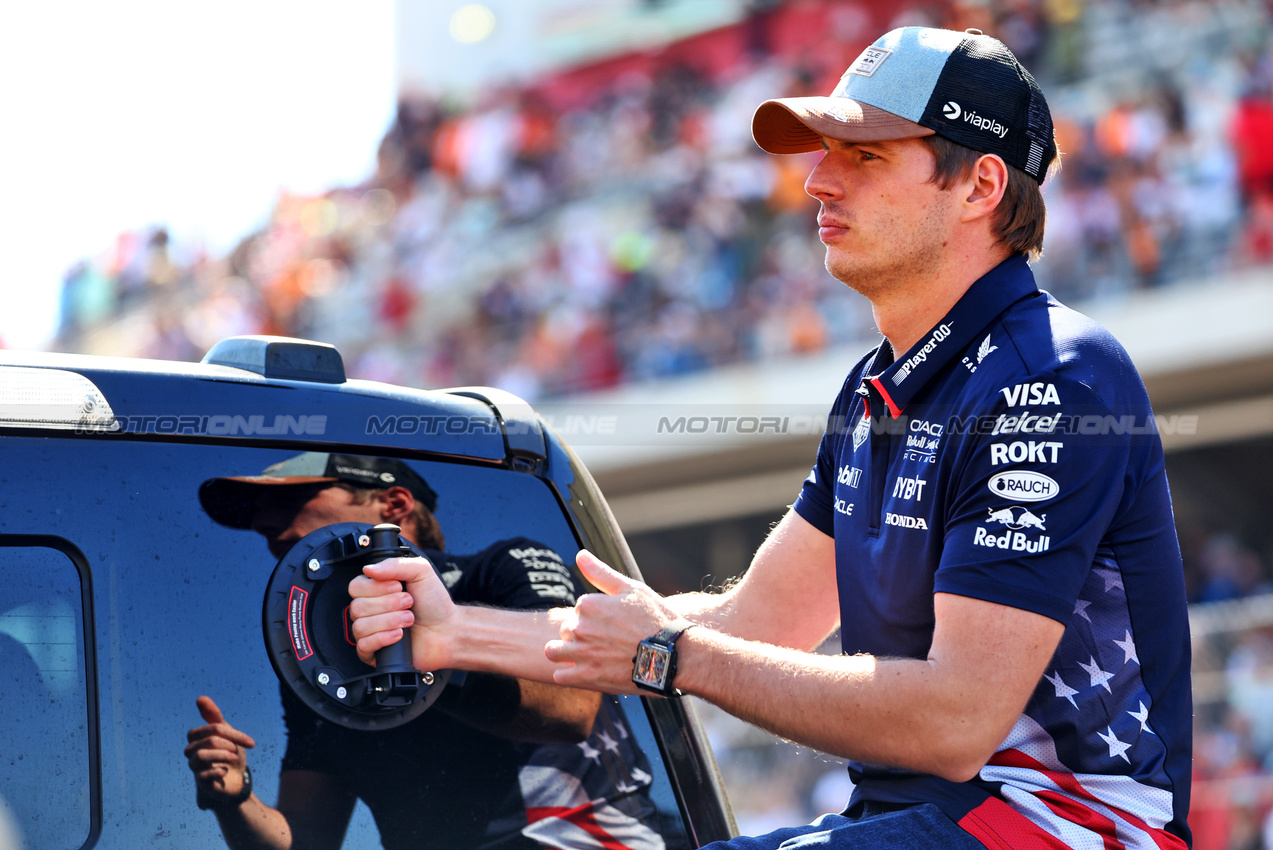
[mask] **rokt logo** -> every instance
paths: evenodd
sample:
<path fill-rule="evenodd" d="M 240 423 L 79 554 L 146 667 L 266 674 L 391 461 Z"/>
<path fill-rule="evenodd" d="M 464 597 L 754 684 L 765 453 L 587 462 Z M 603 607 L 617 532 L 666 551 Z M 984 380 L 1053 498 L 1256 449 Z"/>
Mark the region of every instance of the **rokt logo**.
<path fill-rule="evenodd" d="M 956 103 L 952 101 L 946 104 L 943 109 L 943 113 L 945 117 L 951 120 L 957 120 L 960 116 L 962 111 L 960 106 Z"/>

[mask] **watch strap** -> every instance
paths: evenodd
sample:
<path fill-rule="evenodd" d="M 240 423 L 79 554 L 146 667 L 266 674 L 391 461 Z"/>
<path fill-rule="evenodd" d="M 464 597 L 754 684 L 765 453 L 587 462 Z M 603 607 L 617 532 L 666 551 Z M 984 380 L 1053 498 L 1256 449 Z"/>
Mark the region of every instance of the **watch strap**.
<path fill-rule="evenodd" d="M 240 806 L 251 796 L 253 789 L 252 773 L 249 766 L 245 764 L 243 770 L 243 777 L 242 788 L 238 794 L 229 796 L 208 791 L 201 786 L 197 787 L 196 804 L 200 810 L 223 810 L 236 808 Z"/>
<path fill-rule="evenodd" d="M 684 632 L 697 624 L 687 619 L 682 618 L 673 621 L 664 626 L 656 635 L 655 639 L 660 642 L 665 643 L 670 647 L 674 647 L 675 643 Z"/>

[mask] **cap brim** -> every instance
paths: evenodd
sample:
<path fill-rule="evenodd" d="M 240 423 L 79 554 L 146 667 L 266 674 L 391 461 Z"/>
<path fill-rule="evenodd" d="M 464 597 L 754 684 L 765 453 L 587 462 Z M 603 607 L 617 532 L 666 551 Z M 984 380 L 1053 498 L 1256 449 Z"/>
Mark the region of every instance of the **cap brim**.
<path fill-rule="evenodd" d="M 849 142 L 862 142 L 917 138 L 935 134 L 932 130 L 883 110 L 848 98 L 819 96 L 774 99 L 766 101 L 759 106 L 753 118 L 753 138 L 762 149 L 772 154 L 790 154 L 821 150 L 823 137 Z"/>
<path fill-rule="evenodd" d="M 210 518 L 221 525 L 237 529 L 251 529 L 260 492 L 262 487 L 307 485 L 337 482 L 336 478 L 317 476 L 275 476 L 262 475 L 217 478 L 206 480 L 199 486 L 198 497 L 201 505 Z"/>

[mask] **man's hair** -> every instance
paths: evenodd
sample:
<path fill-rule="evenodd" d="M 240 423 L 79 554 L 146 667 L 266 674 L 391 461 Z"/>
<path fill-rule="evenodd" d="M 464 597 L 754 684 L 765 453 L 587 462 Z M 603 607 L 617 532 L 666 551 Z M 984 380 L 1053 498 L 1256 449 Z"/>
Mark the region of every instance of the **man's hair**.
<path fill-rule="evenodd" d="M 1040 184 L 1016 167 L 1006 164 L 1009 177 L 1004 196 L 996 210 L 992 222 L 995 237 L 1014 254 L 1025 254 L 1031 262 L 1042 256 L 1046 211 Z M 932 181 L 944 190 L 955 180 L 969 175 L 981 153 L 938 135 L 920 137 L 933 154 L 935 161 Z M 1049 168 L 1049 173 L 1059 166 L 1059 156 Z"/>
<path fill-rule="evenodd" d="M 410 520 L 416 525 L 414 529 L 403 528 L 403 533 L 417 545 L 422 548 L 441 550 L 445 550 L 445 540 L 438 520 L 420 499 L 416 499 Z M 338 487 L 351 493 L 353 497 L 353 504 L 360 505 L 369 502 L 385 490 L 381 488 L 360 488 L 344 482 L 336 482 L 330 486 Z"/>

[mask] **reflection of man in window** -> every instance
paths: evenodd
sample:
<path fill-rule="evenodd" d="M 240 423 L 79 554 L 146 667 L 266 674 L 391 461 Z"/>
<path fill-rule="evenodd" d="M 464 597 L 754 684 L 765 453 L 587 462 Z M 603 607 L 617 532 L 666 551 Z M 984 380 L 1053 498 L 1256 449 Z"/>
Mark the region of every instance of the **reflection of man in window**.
<path fill-rule="evenodd" d="M 246 750 L 255 745 L 251 737 L 230 724 L 211 697 L 199 697 L 198 707 L 207 725 L 191 730 L 186 754 L 196 778 L 200 807 L 212 809 L 231 848 L 339 848 L 358 798 L 372 811 L 385 847 L 479 848 L 598 847 L 662 848 L 662 841 L 639 821 L 650 812 L 648 766 L 630 741 L 614 698 L 601 702 L 595 694 L 488 674 L 470 674 L 462 686 L 448 686 L 431 710 L 399 728 L 376 732 L 353 731 L 325 721 L 307 709 L 285 688 L 281 688 L 288 741 L 282 764 L 277 809 L 268 806 L 251 792 Z M 501 541 L 471 556 L 445 554 L 443 533 L 434 514 L 438 496 L 414 470 L 398 460 L 351 455 L 307 453 L 272 466 L 260 475 L 205 480 L 198 494 L 206 513 L 221 525 L 258 531 L 276 558 L 311 531 L 336 522 L 393 523 L 437 565 L 454 600 L 535 611 L 574 603 L 575 590 L 570 571 L 553 550 L 522 537 Z M 624 751 L 589 744 L 597 736 L 626 741 Z"/>

